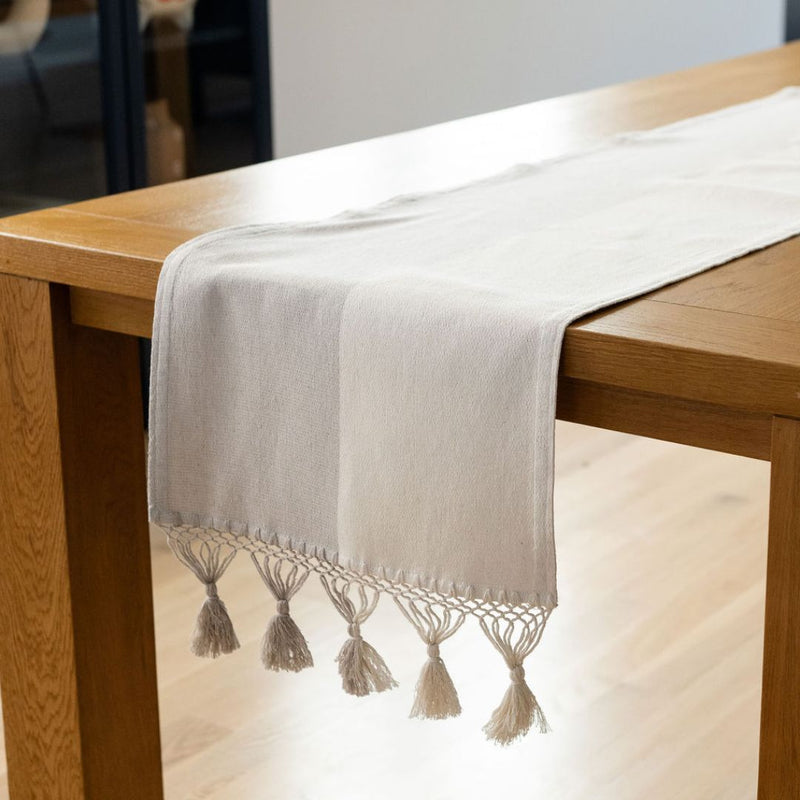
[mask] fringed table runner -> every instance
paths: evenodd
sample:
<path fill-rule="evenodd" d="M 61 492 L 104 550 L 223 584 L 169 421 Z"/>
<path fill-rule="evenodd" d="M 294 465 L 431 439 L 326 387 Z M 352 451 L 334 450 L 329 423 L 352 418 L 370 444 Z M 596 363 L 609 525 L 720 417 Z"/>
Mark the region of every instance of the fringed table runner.
<path fill-rule="evenodd" d="M 314 663 L 307 643 L 288 608 L 310 573 L 318 574 L 349 635 L 337 657 L 344 690 L 357 696 L 396 686 L 383 657 L 364 639 L 364 629 L 381 594 L 392 598 L 428 648 L 411 715 L 439 719 L 459 714 L 460 702 L 439 650 L 468 617 L 475 617 L 510 672 L 511 684 L 484 731 L 502 745 L 547 722 L 524 676 L 523 661 L 536 647 L 557 600 L 552 498 L 555 403 L 560 349 L 566 325 L 588 312 L 660 287 L 800 232 L 800 90 L 791 88 L 767 98 L 647 132 L 621 135 L 589 151 L 541 163 L 516 166 L 500 175 L 448 191 L 405 197 L 323 221 L 232 228 L 197 237 L 169 255 L 160 277 L 154 323 L 151 400 L 150 517 L 167 530 L 174 552 L 207 588 L 192 647 L 201 657 L 230 652 L 239 644 L 216 586 L 237 551 L 249 553 L 277 607 L 263 641 L 263 665 L 272 670 L 302 670 Z"/>

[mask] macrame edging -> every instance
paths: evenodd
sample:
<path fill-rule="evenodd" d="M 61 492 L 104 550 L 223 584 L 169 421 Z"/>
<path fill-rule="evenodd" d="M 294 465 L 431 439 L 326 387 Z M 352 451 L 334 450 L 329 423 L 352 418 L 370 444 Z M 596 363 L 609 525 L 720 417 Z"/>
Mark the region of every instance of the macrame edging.
<path fill-rule="evenodd" d="M 269 621 L 262 641 L 261 660 L 267 670 L 297 672 L 314 665 L 309 645 L 290 613 L 290 600 L 298 593 L 311 573 L 317 573 L 332 604 L 347 625 L 347 637 L 336 659 L 344 691 L 357 697 L 390 690 L 398 685 L 381 655 L 362 635 L 362 628 L 375 609 L 382 593 L 390 596 L 427 648 L 427 659 L 420 672 L 410 716 L 422 719 L 446 719 L 461 714 L 461 704 L 454 684 L 441 656 L 440 646 L 460 629 L 467 617 L 476 617 L 482 630 L 503 659 L 510 674 L 509 688 L 484 728 L 487 739 L 506 746 L 534 729 L 544 734 L 551 729 L 525 678 L 523 663 L 538 645 L 553 607 L 456 596 L 376 575 L 360 573 L 303 550 L 295 550 L 277 543 L 229 532 L 184 525 L 164 527 L 172 551 L 206 588 L 206 598 L 200 610 L 191 646 L 197 656 L 214 657 L 232 652 L 240 646 L 224 601 L 220 600 L 217 585 L 238 551 L 247 551 L 276 605 L 276 612 Z"/>
<path fill-rule="evenodd" d="M 480 603 L 513 606 L 539 606 L 552 609 L 558 605 L 557 596 L 553 594 L 525 593 L 515 590 L 495 590 L 487 586 L 479 586 L 443 580 L 435 576 L 403 570 L 388 570 L 384 566 L 342 557 L 338 551 L 310 544 L 300 538 L 285 536 L 255 524 L 235 520 L 179 511 L 165 511 L 152 504 L 149 508 L 150 521 L 165 530 L 191 531 L 228 544 L 232 549 L 252 552 L 278 552 L 290 554 L 306 560 L 318 560 L 332 567 L 340 568 L 342 572 L 369 581 L 375 578 L 382 582 L 401 584 L 436 595 L 449 596 L 458 601 L 473 600 Z"/>

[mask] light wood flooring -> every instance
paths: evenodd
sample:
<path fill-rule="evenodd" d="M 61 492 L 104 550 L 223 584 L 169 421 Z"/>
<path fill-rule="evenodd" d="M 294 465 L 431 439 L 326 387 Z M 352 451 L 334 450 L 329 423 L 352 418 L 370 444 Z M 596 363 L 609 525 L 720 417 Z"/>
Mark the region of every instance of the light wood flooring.
<path fill-rule="evenodd" d="M 402 686 L 384 695 L 355 699 L 342 694 L 333 660 L 347 631 L 315 580 L 310 580 L 291 608 L 309 641 L 318 666 L 299 675 L 267 674 L 258 662 L 258 643 L 273 606 L 247 558 L 240 557 L 219 585 L 244 647 L 234 655 L 212 662 L 190 656 L 186 645 L 203 591 L 172 557 L 159 534 L 153 537 L 153 552 L 160 693 L 167 800 L 465 800 L 501 797 L 537 800 L 751 800 L 755 797 L 767 511 L 768 464 L 566 424 L 558 425 L 556 514 L 561 605 L 552 617 L 541 646 L 526 663 L 528 676 L 555 732 L 547 736 L 532 735 L 505 750 L 486 743 L 480 729 L 506 689 L 507 673 L 498 655 L 471 623 L 441 649 L 461 696 L 464 713 L 458 720 L 426 723 L 407 719 L 417 674 L 426 650 L 390 602 L 384 599 L 363 633 L 384 656 Z M 8 798 L 1 773 L 0 798 Z"/>

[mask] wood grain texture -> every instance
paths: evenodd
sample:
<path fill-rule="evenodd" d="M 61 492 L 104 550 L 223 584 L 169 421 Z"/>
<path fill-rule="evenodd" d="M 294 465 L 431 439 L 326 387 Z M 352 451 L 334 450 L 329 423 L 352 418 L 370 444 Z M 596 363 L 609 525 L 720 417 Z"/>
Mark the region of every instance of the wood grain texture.
<path fill-rule="evenodd" d="M 790 322 L 800 324 L 800 293 L 797 289 L 800 258 L 800 237 L 796 237 L 736 260 L 722 267 L 716 268 L 684 280 L 653 293 L 649 299 L 661 302 Z"/>
<path fill-rule="evenodd" d="M 645 298 L 602 312 L 572 326 L 566 332 L 560 372 L 568 377 L 756 412 L 800 416 L 800 324 L 791 322 L 650 301 Z M 799 271 L 796 292 L 800 294 L 800 275 Z"/>
<path fill-rule="evenodd" d="M 766 600 L 759 778 L 759 800 L 800 797 L 800 654 L 800 419 L 775 418 L 773 428 Z"/>
<path fill-rule="evenodd" d="M 771 416 L 764 414 L 738 411 L 720 406 L 624 389 L 562 377 L 558 389 L 557 417 L 561 420 L 763 460 L 770 460 Z"/>
<path fill-rule="evenodd" d="M 4 277 L 0 277 L 0 497 L 0 658 L 0 672 L 10 791 L 15 800 L 42 800 L 55 796 L 68 800 L 84 798 L 83 761 L 80 742 L 79 705 L 75 671 L 75 653 L 61 471 L 53 344 L 48 284 Z"/>
<path fill-rule="evenodd" d="M 0 282 L 0 312 L 3 360 L 0 369 L 0 431 L 1 551 L 0 616 L 3 625 L 0 658 L 10 786 L 14 800 L 54 798 L 97 800 L 160 800 L 162 794 L 150 568 L 147 529 L 138 355 L 135 339 L 71 325 L 66 288 L 2 275 Z"/>
<path fill-rule="evenodd" d="M 72 286 L 70 290 L 70 308 L 71 318 L 74 324 L 146 338 L 151 338 L 154 313 L 154 302 L 150 300 L 77 287 Z"/>
<path fill-rule="evenodd" d="M 175 230 L 167 226 L 140 223 L 92 214 L 79 214 L 66 207 L 61 207 L 0 219 L 0 272 L 153 300 L 163 259 L 172 250 L 195 233 L 185 229 Z M 44 229 L 50 230 L 49 236 L 41 237 Z"/>

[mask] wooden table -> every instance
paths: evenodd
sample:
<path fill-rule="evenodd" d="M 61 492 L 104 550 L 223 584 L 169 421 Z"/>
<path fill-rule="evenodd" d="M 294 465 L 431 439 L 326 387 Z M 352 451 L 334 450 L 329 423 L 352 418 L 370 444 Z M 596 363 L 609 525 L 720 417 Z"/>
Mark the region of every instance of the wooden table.
<path fill-rule="evenodd" d="M 137 336 L 150 336 L 155 290 L 162 260 L 171 249 L 194 235 L 222 225 L 329 215 L 348 207 L 367 205 L 399 193 L 460 183 L 498 170 L 512 162 L 535 160 L 578 148 L 620 130 L 651 127 L 757 97 L 800 82 L 800 44 L 645 81 L 545 101 L 429 128 L 220 174 L 0 220 L 0 671 L 11 798 L 90 798 L 94 800 L 156 800 L 162 793 Z M 798 237 L 574 324 L 567 332 L 559 388 L 560 418 L 762 459 L 772 464 L 759 782 L 759 800 L 800 798 L 800 242 Z"/>

